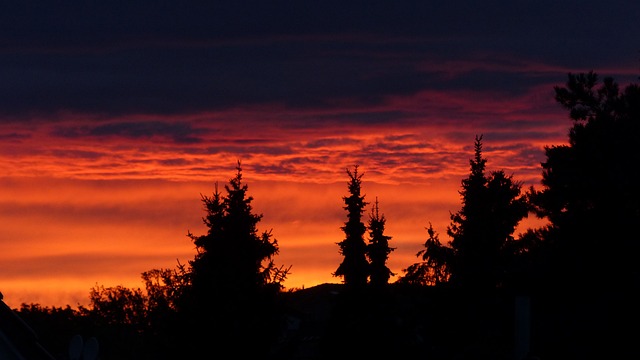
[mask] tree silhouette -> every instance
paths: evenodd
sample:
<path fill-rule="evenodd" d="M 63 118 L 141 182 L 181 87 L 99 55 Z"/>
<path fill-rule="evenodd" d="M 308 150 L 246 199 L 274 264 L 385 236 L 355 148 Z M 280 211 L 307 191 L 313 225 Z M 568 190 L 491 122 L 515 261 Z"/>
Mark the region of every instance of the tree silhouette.
<path fill-rule="evenodd" d="M 343 255 L 343 260 L 333 275 L 337 277 L 343 277 L 343 282 L 350 288 L 361 288 L 366 285 L 369 275 L 369 264 L 366 257 L 367 247 L 364 238 L 366 230 L 365 224 L 361 221 L 365 206 L 369 203 L 364 201 L 365 196 L 361 194 L 362 174 L 358 173 L 358 165 L 355 165 L 353 171 L 346 169 L 349 179 L 348 186 L 349 196 L 344 196 L 343 200 L 345 204 L 344 208 L 347 212 L 347 220 L 341 228 L 345 234 L 345 239 L 338 243 L 340 255 Z"/>
<path fill-rule="evenodd" d="M 517 225 L 528 213 L 528 207 L 524 196 L 521 196 L 521 183 L 514 181 L 511 176 L 506 176 L 502 170 L 491 172 L 488 176 L 485 174 L 486 160 L 482 155 L 482 136 L 476 136 L 474 146 L 474 158 L 470 160 L 470 175 L 462 181 L 462 188 L 459 192 L 462 198 L 462 207 L 460 211 L 450 214 L 451 222 L 447 229 L 454 255 L 450 266 L 452 283 L 463 288 L 472 288 L 491 289 L 502 284 L 505 277 L 506 264 L 509 257 L 505 250 L 512 248 L 506 245 L 515 240 L 512 235 Z"/>
<path fill-rule="evenodd" d="M 389 254 L 396 249 L 389 246 L 389 241 L 391 237 L 384 234 L 386 222 L 384 215 L 379 213 L 379 204 L 377 196 L 369 217 L 368 227 L 369 231 L 369 243 L 367 246 L 367 255 L 370 265 L 370 282 L 373 287 L 381 287 L 387 285 L 391 276 L 396 275 L 386 265 Z"/>
<path fill-rule="evenodd" d="M 109 325 L 117 324 L 120 325 L 138 325 L 143 324 L 146 311 L 145 297 L 140 289 L 131 289 L 121 286 L 109 287 L 97 286 L 91 289 L 90 294 L 91 311 L 100 314 L 102 319 Z"/>
<path fill-rule="evenodd" d="M 276 267 L 273 260 L 280 250 L 270 231 L 259 233 L 256 227 L 263 215 L 254 214 L 251 204 L 253 198 L 247 195 L 248 186 L 242 182 L 242 170 L 239 161 L 236 174 L 225 187 L 226 195 L 221 194 L 216 186 L 212 196 L 201 196 L 206 213 L 202 220 L 208 229 L 206 235 L 196 236 L 188 231 L 188 236 L 196 246 L 197 253 L 187 267 L 179 263 L 176 269 L 153 269 L 142 273 L 146 291 L 119 286 L 113 287 L 97 286 L 90 291 L 91 306 L 74 311 L 23 306 L 22 312 L 31 321 L 37 322 L 49 345 L 60 353 L 60 337 L 64 335 L 65 346 L 71 335 L 80 333 L 95 335 L 101 342 L 100 359 L 151 359 L 194 358 L 232 351 L 239 357 L 259 358 L 271 356 L 272 346 L 281 333 L 283 320 L 279 295 L 290 268 Z M 61 326 L 73 327 L 60 333 Z M 59 314 L 65 315 L 66 319 L 56 319 Z M 45 316 L 51 321 L 42 321 Z"/>
<path fill-rule="evenodd" d="M 251 203 L 254 197 L 247 195 L 248 185 L 242 182 L 242 171 L 240 162 L 238 162 L 236 174 L 225 187 L 227 196 L 222 196 L 217 187 L 211 197 L 201 196 L 207 212 L 203 221 L 209 230 L 206 235 L 197 236 L 189 234 L 198 250 L 198 254 L 192 262 L 194 288 L 215 286 L 216 291 L 232 289 L 236 291 L 249 292 L 268 285 L 280 285 L 286 278 L 286 273 L 275 267 L 273 259 L 279 252 L 277 240 L 273 239 L 270 230 L 258 235 L 257 224 L 262 218 L 262 214 L 254 214 Z M 216 256 L 214 261 L 210 256 Z M 220 275 L 226 272 L 226 276 Z"/>
<path fill-rule="evenodd" d="M 86 310 L 86 315 L 91 321 L 94 334 L 101 342 L 101 357 L 107 359 L 120 357 L 125 358 L 144 357 L 153 355 L 145 346 L 145 336 L 151 335 L 151 327 L 148 321 L 148 299 L 140 289 L 130 289 L 123 286 L 108 287 L 96 286 L 90 290 L 90 308 Z"/>
<path fill-rule="evenodd" d="M 425 248 L 417 252 L 416 256 L 422 259 L 422 262 L 412 264 L 403 270 L 404 274 L 398 280 L 399 283 L 427 286 L 436 286 L 448 282 L 450 277 L 449 266 L 452 260 L 453 250 L 451 247 L 441 244 L 438 235 L 430 222 L 427 231 L 429 236 L 423 245 Z"/>
<path fill-rule="evenodd" d="M 569 74 L 565 86 L 555 86 L 555 100 L 566 109 L 573 124 L 568 134 L 568 145 L 545 146 L 546 161 L 542 163 L 542 190 L 531 189 L 529 193 L 530 201 L 538 215 L 549 219 L 549 225 L 533 233 L 544 244 L 539 251 L 536 272 L 547 275 L 539 279 L 538 286 L 546 295 L 549 312 L 555 312 L 558 321 L 554 325 L 564 346 L 554 351 L 560 355 L 603 357 L 614 358 L 637 352 L 633 345 L 638 333 L 625 330 L 635 327 L 640 320 L 639 301 L 640 273 L 637 263 L 640 244 L 634 228 L 640 221 L 640 192 L 635 169 L 640 162 L 640 86 L 631 83 L 622 90 L 612 78 L 607 77 L 600 83 L 595 72 Z M 590 321 L 581 321 L 588 312 Z"/>
<path fill-rule="evenodd" d="M 278 244 L 269 230 L 258 234 L 257 225 L 263 214 L 254 214 L 251 203 L 254 197 L 247 195 L 248 185 L 243 183 L 241 165 L 238 160 L 236 175 L 225 186 L 226 195 L 222 195 L 218 190 L 217 185 L 212 196 L 201 196 L 207 213 L 203 220 L 209 231 L 205 235 L 197 236 L 188 234 L 196 246 L 197 254 L 191 262 L 191 289 L 186 298 L 191 326 L 197 329 L 195 341 L 201 352 L 203 347 L 215 346 L 224 348 L 248 342 L 253 346 L 233 350 L 248 355 L 266 354 L 267 346 L 278 334 L 275 304 L 276 296 L 288 274 L 289 269 L 274 266 L 274 258 L 279 252 Z"/>
<path fill-rule="evenodd" d="M 612 78 L 606 78 L 599 86 L 597 74 L 590 72 L 586 74 L 569 74 L 565 87 L 555 87 L 557 101 L 568 110 L 573 123 L 569 133 L 569 145 L 551 146 L 545 148 L 547 160 L 542 164 L 542 191 L 532 191 L 531 200 L 540 216 L 548 218 L 551 225 L 542 236 L 555 254 L 552 273 L 558 282 L 587 286 L 617 282 L 624 284 L 639 284 L 640 272 L 635 264 L 640 245 L 637 238 L 628 234 L 629 226 L 640 221 L 640 194 L 634 169 L 640 161 L 640 152 L 637 146 L 640 140 L 640 87 L 634 84 L 628 85 L 622 93 Z M 592 271 L 593 263 L 599 263 L 604 271 Z"/>
<path fill-rule="evenodd" d="M 176 269 L 152 269 L 141 274 L 145 285 L 147 309 L 145 321 L 147 328 L 144 333 L 146 349 L 145 355 L 149 357 L 179 357 L 183 343 L 176 340 L 181 338 L 182 330 L 179 316 L 185 312 L 183 307 L 189 305 L 183 303 L 185 292 L 189 290 L 190 273 L 186 266 L 178 262 Z"/>

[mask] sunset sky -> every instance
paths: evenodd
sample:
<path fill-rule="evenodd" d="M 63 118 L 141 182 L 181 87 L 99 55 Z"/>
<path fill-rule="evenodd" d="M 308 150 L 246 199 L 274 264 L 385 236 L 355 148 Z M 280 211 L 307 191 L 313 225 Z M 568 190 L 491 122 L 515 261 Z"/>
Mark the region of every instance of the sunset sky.
<path fill-rule="evenodd" d="M 346 220 L 342 197 L 347 195 L 347 168 L 360 165 L 365 201 L 378 203 L 394 248 L 387 265 L 397 274 L 413 262 L 427 237 L 426 229 L 431 222 L 444 244 L 450 213 L 460 210 L 460 181 L 468 175 L 475 134 L 482 134 L 488 171 L 502 169 L 526 186 L 539 184 L 545 145 L 565 144 L 571 120 L 553 98 L 553 85 L 563 85 L 569 73 L 594 71 L 624 84 L 637 82 L 640 66 L 640 2 L 626 1 L 353 1 L 255 1 L 187 3 L 159 1 L 83 2 L 0 4 L 0 290 L 11 307 L 34 302 L 45 306 L 88 305 L 89 290 L 96 285 L 142 287 L 141 272 L 156 268 L 172 268 L 193 258 L 196 250 L 186 233 L 204 234 L 202 195 L 209 195 L 235 175 L 236 162 L 240 160 L 255 212 L 264 214 L 258 230 L 271 230 L 281 249 L 275 263 L 293 267 L 284 287 L 291 289 L 343 280 L 331 275 L 342 260 L 336 243 L 344 238 L 340 228 Z"/>

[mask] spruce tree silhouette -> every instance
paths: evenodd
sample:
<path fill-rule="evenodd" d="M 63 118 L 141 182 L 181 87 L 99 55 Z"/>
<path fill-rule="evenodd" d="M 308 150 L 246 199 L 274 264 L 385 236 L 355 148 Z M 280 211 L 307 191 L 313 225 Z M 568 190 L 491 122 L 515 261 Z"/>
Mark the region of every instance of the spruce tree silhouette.
<path fill-rule="evenodd" d="M 368 227 L 369 231 L 369 243 L 367 246 L 367 254 L 370 264 L 370 284 L 374 287 L 379 288 L 387 285 L 391 276 L 396 275 L 386 265 L 390 253 L 396 249 L 389 246 L 390 236 L 385 235 L 385 230 L 386 220 L 384 214 L 380 214 L 377 196 L 369 217 Z"/>
<path fill-rule="evenodd" d="M 389 254 L 393 249 L 388 246 L 389 237 L 384 234 L 386 219 L 380 214 L 377 198 L 369 219 L 370 243 L 366 245 L 364 237 L 367 228 L 361 220 L 365 207 L 368 203 L 364 201 L 365 196 L 361 194 L 362 174 L 358 172 L 359 168 L 356 164 L 352 171 L 347 168 L 349 196 L 343 196 L 348 219 L 342 229 L 345 234 L 345 239 L 338 243 L 340 251 L 344 258 L 334 276 L 344 276 L 344 290 L 338 295 L 328 320 L 320 348 L 320 359 L 373 358 L 395 356 L 403 357 L 406 352 L 403 346 L 402 331 L 398 325 L 397 311 L 398 307 L 388 283 L 389 277 L 393 274 L 385 264 Z M 371 275 L 371 284 L 366 283 Z M 371 258 L 371 264 L 366 260 Z"/>
<path fill-rule="evenodd" d="M 346 286 L 351 289 L 361 289 L 365 287 L 367 283 L 369 275 L 369 264 L 366 257 L 367 247 L 364 238 L 366 230 L 365 224 L 361 221 L 365 206 L 369 203 L 364 201 L 365 196 L 361 194 L 362 174 L 358 172 L 358 165 L 355 165 L 353 171 L 346 169 L 349 179 L 348 186 L 349 196 L 344 196 L 343 200 L 345 204 L 344 208 L 347 212 L 347 220 L 341 228 L 345 234 L 345 239 L 338 243 L 340 253 L 344 259 L 332 276 L 343 277 L 343 281 Z"/>
<path fill-rule="evenodd" d="M 482 135 L 475 137 L 474 150 L 474 158 L 470 160 L 470 175 L 462 181 L 462 188 L 459 192 L 462 198 L 462 209 L 450 215 L 451 222 L 447 229 L 454 253 L 450 267 L 452 284 L 463 288 L 494 289 L 503 283 L 507 261 L 512 255 L 504 252 L 512 248 L 506 245 L 514 241 L 513 234 L 519 222 L 529 214 L 525 196 L 521 195 L 521 183 L 514 180 L 512 176 L 508 176 L 501 170 L 485 174 L 486 160 L 482 155 Z"/>
<path fill-rule="evenodd" d="M 237 161 L 236 174 L 225 187 L 225 197 L 218 191 L 217 184 L 212 197 L 201 196 L 207 213 L 203 220 L 208 229 L 207 234 L 199 236 L 188 233 L 199 251 L 190 263 L 192 269 L 191 278 L 191 291 L 188 296 L 190 324 L 195 328 L 195 351 L 199 354 L 212 354 L 230 351 L 239 357 L 267 355 L 269 351 L 269 344 L 275 340 L 279 332 L 276 308 L 277 295 L 282 287 L 290 269 L 274 265 L 274 258 L 279 252 L 277 240 L 273 239 L 270 230 L 258 234 L 257 225 L 262 218 L 262 214 L 254 214 L 251 203 L 254 197 L 247 195 L 248 185 L 243 183 L 241 163 Z"/>

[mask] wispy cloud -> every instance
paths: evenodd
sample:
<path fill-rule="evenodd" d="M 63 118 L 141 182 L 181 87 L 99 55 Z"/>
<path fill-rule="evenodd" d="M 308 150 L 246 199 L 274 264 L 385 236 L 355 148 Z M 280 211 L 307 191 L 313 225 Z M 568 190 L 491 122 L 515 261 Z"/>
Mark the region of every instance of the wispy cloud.
<path fill-rule="evenodd" d="M 120 137 L 134 139 L 138 139 L 142 138 L 147 139 L 158 138 L 171 140 L 177 143 L 193 143 L 201 141 L 197 135 L 202 133 L 204 129 L 197 129 L 193 128 L 192 124 L 183 122 L 147 121 L 128 122 L 114 122 L 92 125 L 58 126 L 54 129 L 52 135 L 68 138 L 89 138 L 94 137 L 99 138 Z"/>

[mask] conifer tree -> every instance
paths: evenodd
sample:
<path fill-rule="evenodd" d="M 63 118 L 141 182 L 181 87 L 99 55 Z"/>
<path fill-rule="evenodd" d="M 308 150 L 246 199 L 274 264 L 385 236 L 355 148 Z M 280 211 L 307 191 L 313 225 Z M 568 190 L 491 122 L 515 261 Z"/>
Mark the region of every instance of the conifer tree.
<path fill-rule="evenodd" d="M 376 287 L 387 285 L 391 276 L 396 275 L 387 266 L 387 262 L 389 254 L 396 249 L 389 246 L 390 236 L 385 235 L 385 231 L 386 219 L 384 215 L 379 213 L 379 204 L 377 196 L 374 205 L 369 216 L 369 221 L 368 225 L 369 233 L 369 243 L 367 246 L 367 255 L 370 265 L 370 284 Z"/>
<path fill-rule="evenodd" d="M 208 229 L 207 235 L 196 236 L 189 232 L 189 237 L 193 240 L 198 252 L 195 258 L 191 263 L 193 271 L 193 287 L 214 287 L 216 292 L 233 289 L 235 293 L 240 289 L 244 291 L 253 291 L 271 284 L 279 285 L 286 279 L 287 271 L 276 268 L 273 259 L 280 252 L 277 240 L 272 238 L 271 230 L 258 233 L 257 225 L 262 218 L 263 214 L 254 214 L 252 206 L 253 197 L 247 194 L 248 185 L 243 182 L 241 165 L 238 161 L 236 175 L 225 185 L 226 197 L 220 193 L 216 184 L 215 191 L 212 196 L 201 196 L 207 213 L 203 220 Z"/>
<path fill-rule="evenodd" d="M 286 279 L 289 269 L 274 266 L 274 258 L 279 252 L 277 240 L 273 239 L 270 231 L 258 232 L 257 225 L 262 218 L 262 214 L 254 214 L 251 203 L 254 197 L 247 195 L 248 185 L 243 182 L 241 165 L 238 160 L 236 175 L 225 186 L 226 195 L 221 194 L 216 187 L 212 196 L 201 196 L 207 215 L 202 219 L 209 230 L 205 235 L 197 236 L 188 234 L 196 246 L 197 254 L 191 262 L 191 290 L 185 299 L 187 307 L 187 317 L 190 321 L 189 326 L 200 329 L 193 336 L 197 346 L 231 346 L 239 341 L 250 342 L 256 346 L 237 349 L 249 357 L 265 351 L 264 346 L 278 334 L 276 314 L 273 306 L 277 293 L 282 287 L 282 282 Z"/>
<path fill-rule="evenodd" d="M 358 165 L 355 165 L 353 171 L 347 168 L 346 171 L 349 177 L 348 188 L 349 196 L 344 196 L 343 200 L 345 204 L 344 208 L 347 212 L 347 220 L 341 228 L 345 234 L 345 239 L 338 243 L 340 253 L 344 259 L 332 276 L 343 277 L 343 281 L 348 287 L 359 288 L 366 286 L 369 275 L 369 264 L 366 257 L 367 247 L 364 238 L 366 230 L 365 224 L 361 221 L 365 206 L 369 203 L 364 201 L 365 196 L 361 194 L 362 174 L 358 172 Z"/>
<path fill-rule="evenodd" d="M 512 255 L 505 252 L 512 247 L 506 245 L 515 240 L 512 235 L 517 225 L 529 212 L 524 196 L 520 194 L 522 184 L 513 180 L 512 176 L 505 175 L 503 171 L 493 171 L 489 175 L 485 175 L 486 160 L 482 155 L 482 136 L 476 136 L 474 146 L 474 158 L 470 160 L 470 175 L 462 181 L 462 188 L 459 192 L 462 198 L 462 210 L 450 215 L 451 222 L 447 230 L 448 235 L 452 238 L 451 243 L 454 253 L 451 265 L 451 281 L 458 286 L 489 289 L 504 284 L 507 260 Z"/>

